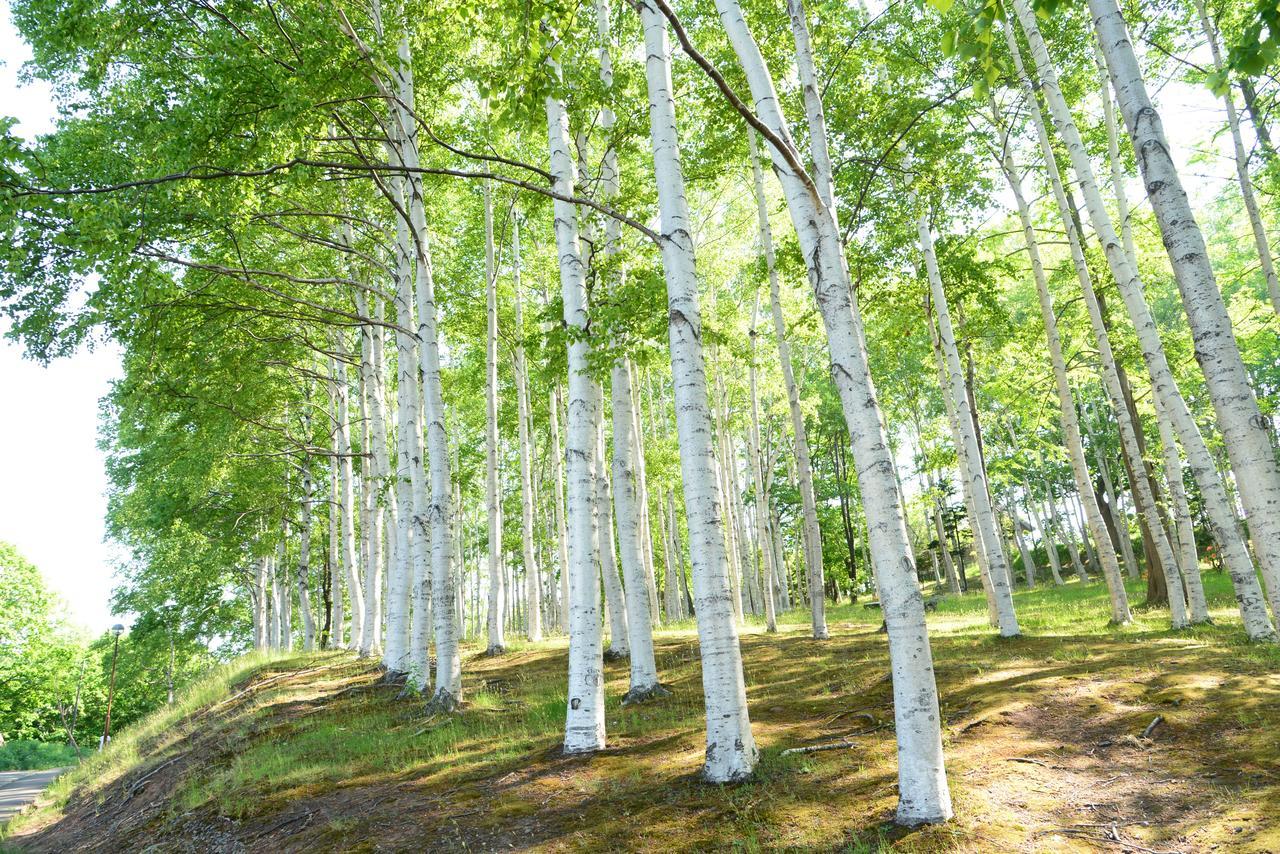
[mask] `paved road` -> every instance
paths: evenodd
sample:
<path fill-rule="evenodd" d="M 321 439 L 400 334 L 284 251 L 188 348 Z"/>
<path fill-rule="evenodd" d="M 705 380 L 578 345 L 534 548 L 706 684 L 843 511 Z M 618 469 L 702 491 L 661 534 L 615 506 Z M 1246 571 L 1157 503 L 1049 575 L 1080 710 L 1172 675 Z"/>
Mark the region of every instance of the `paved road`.
<path fill-rule="evenodd" d="M 5 822 L 31 802 L 57 777 L 67 769 L 57 768 L 39 771 L 18 771 L 0 772 L 0 824 Z"/>

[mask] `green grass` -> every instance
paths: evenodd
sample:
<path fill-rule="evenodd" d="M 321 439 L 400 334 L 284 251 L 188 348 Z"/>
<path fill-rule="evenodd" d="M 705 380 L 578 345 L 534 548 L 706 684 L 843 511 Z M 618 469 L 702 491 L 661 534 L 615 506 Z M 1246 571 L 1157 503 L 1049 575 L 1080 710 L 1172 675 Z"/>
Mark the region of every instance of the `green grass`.
<path fill-rule="evenodd" d="M 78 758 L 75 748 L 68 744 L 46 742 L 31 740 L 10 740 L 0 747 L 0 771 L 27 770 L 41 770 L 74 765 Z"/>
<path fill-rule="evenodd" d="M 12 833 L 65 847 L 77 840 L 73 830 L 116 792 L 171 757 L 198 756 L 197 770 L 173 779 L 149 813 L 146 834 L 158 845 L 180 838 L 193 821 L 230 821 L 245 844 L 331 850 L 411 847 L 439 837 L 458 849 L 836 851 L 1085 850 L 1089 843 L 1076 826 L 1159 813 L 1151 826 L 1121 825 L 1124 839 L 1152 850 L 1219 845 L 1245 851 L 1280 847 L 1273 806 L 1280 796 L 1280 647 L 1245 642 L 1225 575 L 1205 575 L 1214 624 L 1173 633 L 1166 609 L 1144 609 L 1142 583 L 1130 585 L 1134 623 L 1110 627 L 1105 589 L 1099 581 L 1015 593 L 1024 637 L 1000 640 L 989 628 L 981 594 L 943 598 L 929 619 L 956 819 L 944 826 L 902 832 L 888 824 L 896 800 L 892 700 L 880 613 L 859 603 L 830 607 L 831 641 L 809 639 L 807 612 L 781 614 L 777 635 L 752 622 L 742 632 L 743 660 L 760 763 L 751 782 L 718 788 L 697 781 L 705 737 L 697 642 L 690 623 L 656 632 L 658 667 L 674 696 L 641 706 L 620 706 L 628 682 L 626 662 L 606 665 L 608 750 L 588 758 L 558 755 L 564 720 L 565 638 L 513 646 L 504 656 L 488 658 L 472 643 L 464 659 L 464 712 L 429 716 L 421 703 L 397 698 L 369 663 L 336 654 L 241 660 L 193 689 L 179 703 L 121 734 L 113 746 L 64 778 L 50 807 L 17 823 Z M 857 748 L 783 757 L 785 748 L 849 738 Z M 1133 738 L 1158 714 L 1165 720 L 1151 745 Z M 228 702 L 252 674 L 259 687 Z"/>

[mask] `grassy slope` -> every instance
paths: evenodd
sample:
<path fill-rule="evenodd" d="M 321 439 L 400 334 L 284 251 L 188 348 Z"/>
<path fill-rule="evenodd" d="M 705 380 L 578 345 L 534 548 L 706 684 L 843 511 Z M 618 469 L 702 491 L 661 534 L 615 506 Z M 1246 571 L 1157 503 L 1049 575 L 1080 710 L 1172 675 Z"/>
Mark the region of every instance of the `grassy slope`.
<path fill-rule="evenodd" d="M 429 717 L 378 682 L 370 665 L 336 654 L 240 661 L 155 718 L 138 726 L 59 784 L 52 803 L 11 829 L 10 843 L 40 851 L 85 846 L 117 851 L 154 843 L 176 850 L 349 850 L 543 848 L 553 850 L 650 849 L 870 850 L 887 844 L 903 850 L 1179 850 L 1280 850 L 1280 650 L 1243 644 L 1225 577 L 1207 577 L 1217 625 L 1171 634 L 1163 611 L 1142 612 L 1130 628 L 1107 628 L 1105 590 L 1098 584 L 1016 594 L 1025 638 L 1002 642 L 986 628 L 982 599 L 946 600 L 930 619 L 957 819 L 944 826 L 903 833 L 887 826 L 895 801 L 894 743 L 884 635 L 877 634 L 878 614 L 854 605 L 831 609 L 832 640 L 809 641 L 798 612 L 776 637 L 752 627 L 742 636 L 751 714 L 763 758 L 755 782 L 717 789 L 696 781 L 703 748 L 696 638 L 689 626 L 658 633 L 659 667 L 676 695 L 652 705 L 622 708 L 626 663 L 607 666 L 609 750 L 585 759 L 556 755 L 563 718 L 564 640 L 519 647 L 494 660 L 470 648 L 464 671 L 468 705 L 464 715 Z M 782 758 L 783 748 L 844 739 L 854 748 Z M 1158 714 L 1165 719 L 1148 742 L 1134 738 Z"/>

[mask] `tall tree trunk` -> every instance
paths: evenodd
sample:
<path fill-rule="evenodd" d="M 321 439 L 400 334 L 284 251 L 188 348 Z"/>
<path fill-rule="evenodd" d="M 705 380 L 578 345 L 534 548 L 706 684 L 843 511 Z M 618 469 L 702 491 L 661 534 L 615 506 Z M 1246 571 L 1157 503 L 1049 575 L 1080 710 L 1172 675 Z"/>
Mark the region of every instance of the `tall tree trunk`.
<path fill-rule="evenodd" d="M 282 526 L 282 537 L 278 545 L 274 576 L 276 595 L 278 627 L 277 634 L 278 648 L 285 651 L 291 651 L 293 647 L 292 614 L 292 597 L 288 575 L 288 540 L 291 533 L 286 519 Z"/>
<path fill-rule="evenodd" d="M 1199 561 L 1190 511 L 1185 492 L 1182 462 L 1172 430 L 1163 414 L 1158 412 L 1157 421 L 1160 431 L 1160 440 L 1164 456 L 1165 476 L 1170 498 L 1170 512 L 1174 522 L 1172 544 L 1176 549 L 1192 623 L 1204 623 L 1210 621 L 1204 589 L 1199 567 Z"/>
<path fill-rule="evenodd" d="M 1146 306 L 1137 277 L 1133 275 L 1100 194 L 1088 158 L 1061 93 L 1043 41 L 1025 0 L 1013 0 L 1014 7 L 1029 44 L 1054 121 L 1067 146 L 1075 171 L 1083 189 L 1089 212 L 1131 313 L 1158 394 L 1175 396 L 1190 422 L 1190 415 L 1173 385 L 1157 330 Z M 1142 460 L 1137 444 L 1135 424 L 1130 421 L 1114 356 L 1074 221 L 1074 213 L 1065 193 L 1038 104 L 1031 112 L 1068 240 L 1099 350 L 1103 376 L 1126 453 L 1134 460 Z M 1130 478 L 1139 511 L 1148 523 L 1167 582 L 1177 566 L 1160 521 L 1150 486 L 1141 476 Z M 1031 84 L 1022 67 L 1012 30 L 1006 25 L 1006 36 L 1029 104 L 1036 104 Z M 1182 598 L 1170 597 L 1171 620 L 1175 629 L 1188 623 Z M 1181 584 L 1174 578 L 1170 590 L 1181 590 Z M 1192 421 L 1190 430 L 1199 438 L 1198 430 Z M 1184 445 L 1190 436 L 1183 434 Z"/>
<path fill-rule="evenodd" d="M 392 178 L 390 187 L 395 213 L 394 286 L 396 365 L 396 463 L 393 483 L 397 509 L 395 524 L 395 549 L 387 580 L 386 620 L 387 624 L 383 660 L 388 680 L 400 680 L 408 675 L 410 664 L 410 628 L 413 563 L 411 540 L 414 515 L 412 479 L 416 454 L 416 436 L 419 432 L 417 391 L 418 361 L 414 346 L 413 324 L 412 241 L 409 223 L 400 213 L 405 210 L 404 178 Z M 393 163 L 400 159 L 401 146 L 389 143 Z"/>
<path fill-rule="evenodd" d="M 628 405 L 632 414 L 632 437 L 634 441 L 636 498 L 640 528 L 640 542 L 644 564 L 645 582 L 649 592 L 651 626 L 657 625 L 660 617 L 653 549 L 653 533 L 651 529 L 650 503 L 645 456 L 645 441 L 634 367 L 629 360 L 624 360 L 629 376 L 630 398 Z"/>
<path fill-rule="evenodd" d="M 758 386 L 755 360 L 759 295 L 757 290 L 753 295 L 752 321 L 749 336 L 749 387 L 751 414 L 748 442 L 754 488 L 753 512 L 755 516 L 757 540 L 761 555 L 761 568 L 764 581 L 761 594 L 764 601 L 767 632 L 777 632 L 776 612 L 775 567 L 775 553 L 767 511 L 769 500 L 764 476 L 760 443 Z"/>
<path fill-rule="evenodd" d="M 302 621 L 304 650 L 310 653 L 316 649 L 316 629 L 314 617 L 312 613 L 309 593 L 310 569 L 313 486 L 309 455 L 304 455 L 302 462 L 302 477 L 303 499 L 300 507 L 299 534 L 299 551 L 296 580 L 300 613 Z M 310 436 L 310 418 L 308 414 L 303 414 L 304 436 Z"/>
<path fill-rule="evenodd" d="M 521 291 L 521 254 L 519 217 L 512 217 L 513 280 L 515 296 L 515 340 L 514 369 L 517 389 L 518 435 L 520 460 L 522 537 L 522 558 L 526 575 L 526 596 L 528 603 L 528 625 L 527 636 L 530 641 L 537 642 L 542 640 L 541 597 L 541 585 L 539 569 L 534 550 L 536 539 L 534 523 L 532 472 L 532 450 L 530 432 L 530 414 L 528 384 L 528 372 L 524 342 L 523 301 Z"/>
<path fill-rule="evenodd" d="M 782 184 L 829 340 L 833 378 L 838 389 L 852 441 L 889 639 L 899 764 L 899 801 L 895 820 L 907 825 L 946 821 L 952 813 L 943 760 L 937 693 L 919 586 L 909 565 L 910 549 L 881 414 L 867 363 L 864 330 L 842 253 L 840 233 L 831 208 L 822 201 L 813 179 L 803 171 L 767 67 L 736 0 L 716 0 L 717 10 L 749 84 L 759 121 L 770 130 L 770 156 Z"/>
<path fill-rule="evenodd" d="M 1242 138 L 1237 110 L 1233 95 L 1229 86 L 1222 96 L 1226 112 L 1228 126 L 1232 139 L 1237 178 L 1239 183 L 1244 207 L 1249 220 L 1263 275 L 1274 311 L 1280 314 L 1280 279 L 1277 275 L 1267 236 L 1248 170 L 1248 154 Z M 1207 13 L 1203 0 L 1194 0 L 1200 23 L 1211 51 L 1215 71 L 1221 74 L 1226 72 L 1215 28 Z"/>
<path fill-rule="evenodd" d="M 561 407 L 560 387 L 556 385 L 552 390 L 549 403 L 549 420 L 552 445 L 551 462 L 554 494 L 555 538 L 558 558 L 560 602 L 560 630 L 568 634 L 570 613 L 569 568 L 567 547 L 568 537 L 566 522 L 564 471 L 563 466 L 564 454 L 561 444 L 559 414 Z"/>
<path fill-rule="evenodd" d="M 268 625 L 269 615 L 269 560 L 266 556 L 255 559 L 252 579 L 251 596 L 253 611 L 254 648 L 258 651 L 263 651 L 271 647 L 271 632 Z"/>
<path fill-rule="evenodd" d="M 780 289 L 762 174 L 753 130 L 748 135 L 757 207 L 759 238 L 769 277 L 771 310 L 779 360 L 787 396 L 795 448 L 798 485 L 802 504 L 802 524 L 806 573 L 810 601 L 812 633 L 817 640 L 830 637 L 826 622 L 821 539 L 807 434 L 795 376 L 781 303 Z M 807 28 L 804 23 L 804 12 L 799 0 L 789 0 L 789 8 L 796 34 L 797 54 L 807 53 Z M 818 146 L 815 136 L 814 150 L 816 159 Z M 807 63 L 812 73 L 812 58 Z M 825 137 L 821 146 L 825 155 Z"/>
<path fill-rule="evenodd" d="M 340 470 L 343 457 L 340 447 L 336 392 L 338 374 L 336 357 L 331 355 L 329 361 L 330 435 L 328 525 L 327 560 L 326 567 L 329 574 L 328 589 L 328 630 L 325 636 L 325 649 L 339 649 L 343 647 L 345 635 L 345 610 L 342 583 L 342 568 L 341 564 L 343 543 L 341 527 L 343 494 Z"/>
<path fill-rule="evenodd" d="M 653 647 L 651 610 L 654 606 L 641 553 L 641 529 L 636 486 L 632 404 L 633 396 L 629 362 L 622 360 L 613 366 L 611 388 L 612 419 L 614 432 L 612 467 L 619 550 L 623 573 L 630 653 L 630 684 L 623 703 L 643 701 L 661 692 Z"/>
<path fill-rule="evenodd" d="M 619 578 L 615 544 L 612 493 L 609 481 L 603 419 L 598 422 L 596 452 L 596 492 L 595 496 L 600 536 L 600 569 L 603 580 L 610 632 L 609 648 L 604 654 L 607 659 L 619 660 L 630 656 L 627 610 L 622 584 Z"/>
<path fill-rule="evenodd" d="M 413 171 L 418 168 L 417 121 L 407 114 L 407 107 L 414 104 L 414 89 L 408 43 L 405 38 L 400 41 L 399 89 L 402 136 L 402 158 L 407 168 L 406 188 L 414 254 L 414 296 L 416 307 L 422 419 L 426 432 L 425 451 L 429 481 L 414 487 L 414 493 L 425 497 L 415 505 L 414 536 L 429 553 L 431 620 L 435 638 L 436 656 L 435 690 L 428 705 L 440 711 L 453 711 L 461 700 L 461 665 L 458 644 L 460 608 L 454 605 L 458 590 L 454 571 L 455 539 L 451 527 L 455 521 L 455 501 L 440 369 L 438 319 L 429 236 L 427 231 L 421 174 Z M 422 647 L 413 649 L 414 662 L 421 661 L 422 670 L 420 688 L 427 688 L 429 660 L 425 642 L 419 641 Z M 413 476 L 423 477 L 423 467 L 420 460 L 413 465 Z M 416 599 L 416 608 L 425 605 L 428 600 L 424 590 Z"/>
<path fill-rule="evenodd" d="M 593 508 L 594 476 L 599 394 L 589 371 L 588 309 L 584 266 L 579 247 L 577 209 L 572 203 L 558 199 L 553 203 L 565 325 L 570 331 L 567 344 L 569 396 L 565 456 L 568 482 L 567 523 L 568 530 L 567 555 L 570 583 L 568 698 L 564 749 L 566 753 L 591 752 L 605 747 L 605 730 L 602 637 L 600 619 L 599 533 Z M 549 134 L 550 163 L 554 189 L 565 197 L 575 192 L 576 169 L 571 150 L 568 119 L 563 102 L 550 95 L 545 100 Z M 559 66 L 552 66 L 558 78 Z"/>
<path fill-rule="evenodd" d="M 1130 127 L 1153 205 L 1173 263 L 1200 362 L 1237 475 L 1243 471 L 1251 475 L 1251 524 L 1259 537 L 1259 558 L 1275 609 L 1280 582 L 1280 475 L 1265 427 L 1245 375 L 1223 302 L 1212 276 L 1203 242 L 1168 154 L 1158 117 L 1145 94 L 1118 10 L 1097 8 L 1091 3 L 1122 114 Z M 1213 527 L 1229 542 L 1234 523 L 1228 523 L 1229 507 L 1217 505 L 1224 493 L 1198 428 L 1174 382 L 1139 280 L 1116 237 L 1087 157 L 1063 99 L 1044 44 L 1024 0 L 1015 0 L 1015 7 L 1041 72 L 1044 90 L 1075 167 L 1092 220 L 1135 326 L 1155 392 L 1169 415 L 1210 512 L 1217 517 Z M 1256 585 L 1241 572 L 1232 572 L 1242 610 L 1250 607 Z M 1246 617 L 1246 626 L 1257 625 L 1254 617 Z M 1181 225 L 1170 221 L 1180 216 Z"/>
<path fill-rule="evenodd" d="M 920 245 L 924 258 L 937 325 L 937 339 L 941 356 L 944 385 L 941 391 L 951 402 L 959 445 L 963 445 L 961 472 L 966 482 L 974 514 L 971 519 L 976 541 L 981 543 L 981 552 L 986 558 L 986 574 L 984 580 L 989 586 L 988 595 L 994 606 L 996 621 L 1001 637 L 1016 637 L 1020 632 L 1011 594 L 1011 573 L 1004 559 L 1002 544 L 990 498 L 985 472 L 975 430 L 975 423 L 970 414 L 966 388 L 946 297 L 936 259 L 927 214 L 922 214 L 917 222 Z"/>
<path fill-rule="evenodd" d="M 501 567 L 502 529 L 498 476 L 498 375 L 497 352 L 498 326 L 497 293 L 497 274 L 495 261 L 491 189 L 487 180 L 483 185 L 487 329 L 486 338 L 486 500 L 488 524 L 488 638 L 486 655 L 496 655 L 505 651 L 505 627 L 503 618 L 505 603 L 505 586 Z"/>
<path fill-rule="evenodd" d="M 1148 195 L 1162 235 L 1195 344 L 1195 355 L 1202 369 L 1224 441 L 1243 500 L 1256 553 L 1273 611 L 1280 617 L 1280 466 L 1273 447 L 1268 422 L 1261 414 L 1240 354 L 1204 241 L 1172 157 L 1159 115 L 1151 103 L 1121 14 L 1113 0 L 1090 0 L 1090 8 L 1119 106 L 1135 150 Z"/>
<path fill-rule="evenodd" d="M 351 607 L 351 634 L 347 649 L 359 650 L 364 639 L 366 609 L 364 601 L 364 590 L 360 564 L 357 554 L 357 543 L 355 525 L 355 480 L 350 430 L 349 401 L 345 366 L 338 360 L 335 364 L 342 370 L 337 386 L 337 408 L 342 498 L 340 505 L 342 538 L 342 559 L 347 581 L 349 602 Z"/>
<path fill-rule="evenodd" d="M 1057 317 L 1044 269 L 1030 209 L 1023 192 L 1021 176 L 1018 172 L 1008 146 L 1004 145 L 1000 164 L 1014 197 L 1024 235 L 1024 241 L 1037 291 L 1057 392 L 1061 424 L 1075 482 L 1083 503 L 1087 522 L 1097 544 L 1101 566 L 1108 587 L 1112 624 L 1123 624 L 1132 621 L 1127 596 L 1116 555 L 1100 510 L 1094 497 L 1072 391 L 1070 385 L 1057 322 Z M 990 101 L 997 127 L 1002 124 L 994 99 Z"/>

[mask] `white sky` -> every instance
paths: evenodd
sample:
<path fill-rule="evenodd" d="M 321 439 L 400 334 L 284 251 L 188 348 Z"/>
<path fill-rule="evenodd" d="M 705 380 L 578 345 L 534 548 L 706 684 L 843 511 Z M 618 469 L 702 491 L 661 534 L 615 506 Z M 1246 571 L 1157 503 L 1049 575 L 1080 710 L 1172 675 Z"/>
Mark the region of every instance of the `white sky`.
<path fill-rule="evenodd" d="M 4 416 L 0 418 L 0 446 L 6 450 L 0 469 L 0 539 L 12 543 L 41 570 L 49 584 L 66 602 L 72 620 L 96 633 L 112 625 L 109 604 L 112 576 L 109 547 L 102 541 L 106 483 L 102 455 L 97 446 L 98 402 L 120 371 L 120 354 L 114 346 L 82 352 L 44 368 L 23 358 L 20 346 L 0 339 L 0 399 Z M 17 133 L 28 138 L 52 128 L 53 110 L 49 88 L 43 84 L 21 85 L 18 80 L 20 66 L 31 54 L 10 23 L 8 0 L 0 0 L 0 114 L 18 117 Z"/>
<path fill-rule="evenodd" d="M 62 596 L 74 621 L 97 633 L 114 623 L 108 604 L 112 582 L 112 548 L 103 542 L 106 485 L 102 455 L 97 446 L 98 402 L 120 371 L 120 352 L 114 345 L 83 352 L 44 368 L 23 359 L 18 345 L 0 339 L 0 401 L 4 401 L 0 425 L 0 446 L 7 452 L 0 466 L 0 540 L 11 542 L 42 570 L 51 587 Z M 1174 83 L 1155 93 L 1180 167 L 1192 193 L 1201 199 L 1232 179 L 1229 142 L 1224 136 L 1213 142 L 1204 142 L 1213 129 L 1225 123 L 1220 104 L 1203 88 Z M 18 71 L 31 52 L 11 25 L 8 0 L 0 0 L 0 114 L 18 117 L 17 133 L 27 138 L 52 129 L 53 109 L 51 92 L 42 83 L 21 84 Z M 1188 167 L 1189 147 L 1197 144 L 1221 154 Z M 1129 188 L 1133 201 L 1144 201 L 1139 182 Z"/>

